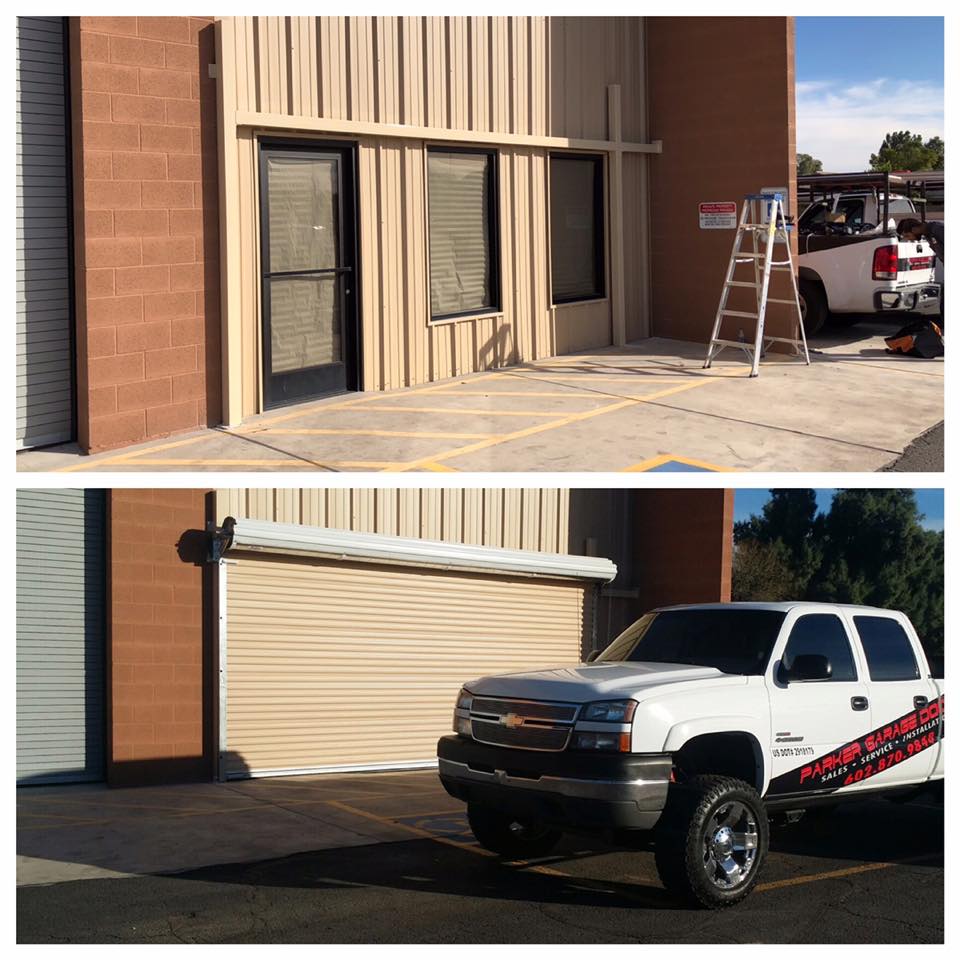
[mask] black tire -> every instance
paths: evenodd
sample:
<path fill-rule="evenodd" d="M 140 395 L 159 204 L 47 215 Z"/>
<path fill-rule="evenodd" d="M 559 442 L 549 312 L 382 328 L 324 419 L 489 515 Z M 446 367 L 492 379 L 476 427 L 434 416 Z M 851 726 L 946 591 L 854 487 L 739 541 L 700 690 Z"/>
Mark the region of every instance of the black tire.
<path fill-rule="evenodd" d="M 703 775 L 671 788 L 666 808 L 656 831 L 655 844 L 655 861 L 661 881 L 668 891 L 688 902 L 711 909 L 728 907 L 743 900 L 755 885 L 767 853 L 769 842 L 769 826 L 763 802 L 755 789 L 743 781 L 723 776 Z"/>
<path fill-rule="evenodd" d="M 809 338 L 819 332 L 828 320 L 829 312 L 826 298 L 822 285 L 810 279 L 800 278 L 798 282 L 798 288 L 805 335 Z"/>
<path fill-rule="evenodd" d="M 545 856 L 552 851 L 561 837 L 562 833 L 531 820 L 523 820 L 476 803 L 469 803 L 467 809 L 468 822 L 475 837 L 481 846 L 508 859 L 527 859 Z"/>

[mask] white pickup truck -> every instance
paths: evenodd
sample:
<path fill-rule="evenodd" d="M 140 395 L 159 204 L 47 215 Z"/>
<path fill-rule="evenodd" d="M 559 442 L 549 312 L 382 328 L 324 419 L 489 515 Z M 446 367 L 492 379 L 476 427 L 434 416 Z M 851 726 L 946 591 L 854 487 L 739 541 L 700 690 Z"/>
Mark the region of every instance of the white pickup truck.
<path fill-rule="evenodd" d="M 468 681 L 459 694 L 453 718 L 454 732 L 438 741 L 439 777 L 449 794 L 466 802 L 470 826 L 479 844 L 513 860 L 547 855 L 564 831 L 594 833 L 627 847 L 653 840 L 658 871 L 667 889 L 709 908 L 740 902 L 755 885 L 767 851 L 770 817 L 796 821 L 806 809 L 875 795 L 943 788 L 943 670 L 932 671 L 910 620 L 902 613 L 869 607 L 794 602 L 721 604 L 668 607 L 644 615 L 588 663 Z"/>
<path fill-rule="evenodd" d="M 809 337 L 821 329 L 831 315 L 840 322 L 858 319 L 860 315 L 893 311 L 939 312 L 941 285 L 935 280 L 935 254 L 927 240 L 909 241 L 898 238 L 897 223 L 910 216 L 919 216 L 910 197 L 890 191 L 898 183 L 908 190 L 909 184 L 890 174 L 853 174 L 849 175 L 816 175 L 798 178 L 798 198 L 810 200 L 798 219 L 798 284 L 805 331 Z"/>

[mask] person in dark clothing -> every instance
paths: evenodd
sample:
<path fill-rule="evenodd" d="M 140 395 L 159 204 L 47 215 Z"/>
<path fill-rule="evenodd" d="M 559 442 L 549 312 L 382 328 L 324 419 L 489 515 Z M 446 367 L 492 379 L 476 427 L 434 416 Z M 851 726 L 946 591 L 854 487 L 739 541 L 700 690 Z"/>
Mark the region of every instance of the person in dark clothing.
<path fill-rule="evenodd" d="M 923 222 L 914 218 L 907 218 L 899 223 L 899 232 L 902 239 L 907 240 L 919 240 L 926 236 L 940 264 L 945 264 L 944 257 L 944 222 L 937 220 Z M 945 318 L 945 310 L 944 303 L 945 299 L 943 286 L 941 286 L 940 307 L 940 325 L 943 329 Z"/>
<path fill-rule="evenodd" d="M 924 237 L 928 239 L 938 259 L 944 263 L 944 226 L 943 221 L 929 221 L 925 222 L 912 218 L 907 218 L 899 223 L 899 232 L 901 237 L 906 240 L 919 240 Z"/>

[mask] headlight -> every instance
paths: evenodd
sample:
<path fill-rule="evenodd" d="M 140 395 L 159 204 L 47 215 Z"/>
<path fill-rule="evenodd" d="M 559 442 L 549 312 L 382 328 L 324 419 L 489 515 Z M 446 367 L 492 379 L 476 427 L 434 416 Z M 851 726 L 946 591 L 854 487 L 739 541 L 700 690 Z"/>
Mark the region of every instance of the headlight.
<path fill-rule="evenodd" d="M 455 713 L 453 720 L 453 731 L 459 735 L 468 737 L 472 736 L 471 722 L 469 718 L 461 716 Z"/>
<path fill-rule="evenodd" d="M 456 703 L 456 708 L 469 711 L 472 707 L 472 694 L 465 688 L 461 688 Z"/>
<path fill-rule="evenodd" d="M 579 732 L 574 734 L 572 745 L 574 749 L 630 753 L 630 734 L 619 732 L 602 733 L 590 731 L 592 732 Z"/>
<path fill-rule="evenodd" d="M 628 723 L 632 721 L 637 704 L 634 700 L 620 700 L 618 701 L 606 701 L 590 703 L 585 706 L 579 720 L 597 722 Z"/>

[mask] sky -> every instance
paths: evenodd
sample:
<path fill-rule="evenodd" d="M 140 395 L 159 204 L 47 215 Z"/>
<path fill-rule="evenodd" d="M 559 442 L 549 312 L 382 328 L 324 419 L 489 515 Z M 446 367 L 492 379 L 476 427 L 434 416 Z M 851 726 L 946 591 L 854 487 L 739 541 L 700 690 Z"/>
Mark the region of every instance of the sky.
<path fill-rule="evenodd" d="M 824 172 L 852 172 L 868 169 L 870 154 L 876 152 L 887 132 L 906 129 L 926 139 L 944 134 L 944 42 L 942 17 L 796 17 L 796 67 L 797 151 L 822 160 Z"/>
<path fill-rule="evenodd" d="M 942 489 L 914 489 L 920 512 L 926 516 L 922 523 L 927 529 L 942 531 L 944 527 L 944 495 Z M 734 510 L 734 521 L 746 520 L 752 515 L 760 513 L 764 504 L 770 497 L 770 491 L 766 489 L 739 489 L 735 491 Z M 828 511 L 835 489 L 816 489 L 818 509 L 822 512 Z"/>

